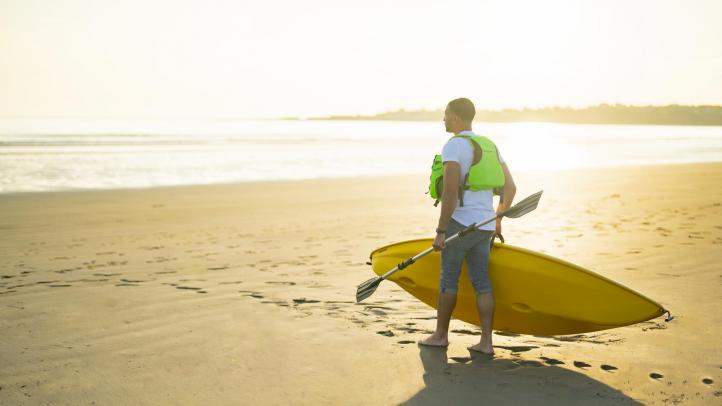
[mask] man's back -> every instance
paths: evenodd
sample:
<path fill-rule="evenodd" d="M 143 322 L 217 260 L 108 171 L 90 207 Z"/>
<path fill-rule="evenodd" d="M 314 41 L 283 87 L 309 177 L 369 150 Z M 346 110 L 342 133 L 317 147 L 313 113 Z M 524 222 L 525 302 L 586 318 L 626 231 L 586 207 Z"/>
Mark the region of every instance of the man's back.
<path fill-rule="evenodd" d="M 477 223 L 494 216 L 495 212 L 493 205 L 493 194 L 492 190 L 473 191 L 467 190 L 464 192 L 463 207 L 458 204 L 452 216 L 452 218 L 462 224 L 467 226 L 473 223 Z M 443 162 L 451 161 L 458 162 L 460 166 L 460 184 L 463 184 L 465 178 L 474 162 L 474 149 L 469 139 L 461 137 L 455 137 L 446 142 L 442 150 L 442 158 Z M 484 230 L 495 230 L 495 224 L 489 224 L 480 228 Z M 457 135 L 475 135 L 470 131 L 462 131 Z M 500 162 L 504 163 L 503 158 L 499 154 Z"/>

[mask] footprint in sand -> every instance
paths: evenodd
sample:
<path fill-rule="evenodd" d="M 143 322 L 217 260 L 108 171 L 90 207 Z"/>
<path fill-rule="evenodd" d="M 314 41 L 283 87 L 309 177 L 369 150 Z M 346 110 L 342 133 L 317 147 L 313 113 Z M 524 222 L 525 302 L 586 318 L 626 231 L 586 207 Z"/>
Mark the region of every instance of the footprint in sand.
<path fill-rule="evenodd" d="M 655 380 L 659 380 L 659 379 L 663 378 L 663 375 L 655 372 L 653 372 L 649 374 L 649 377 Z"/>
<path fill-rule="evenodd" d="M 303 298 L 297 298 L 292 301 L 296 304 L 315 303 L 321 302 L 318 300 L 309 299 Z"/>
<path fill-rule="evenodd" d="M 82 278 L 84 279 L 78 279 L 67 281 L 70 282 L 105 282 L 109 280 L 108 278 L 91 279 L 87 278 Z"/>
<path fill-rule="evenodd" d="M 369 305 L 364 306 L 364 309 L 368 310 L 369 309 L 391 310 L 395 310 L 393 308 L 381 305 L 371 304 Z"/>
<path fill-rule="evenodd" d="M 50 284 L 46 286 L 55 288 L 56 287 L 69 287 L 73 285 L 68 284 Z"/>
<path fill-rule="evenodd" d="M 522 366 L 541 367 L 543 366 L 543 364 L 537 361 L 533 360 L 517 360 L 519 361 L 515 361 L 518 365 Z"/>
<path fill-rule="evenodd" d="M 705 378 L 701 381 L 705 384 L 710 385 L 714 383 L 715 382 L 711 379 L 709 378 Z"/>
<path fill-rule="evenodd" d="M 529 351 L 533 349 L 540 348 L 537 346 L 504 346 L 497 345 L 493 346 L 496 348 L 500 348 L 504 349 L 509 350 L 514 353 L 525 352 Z"/>
<path fill-rule="evenodd" d="M 365 312 L 369 312 L 375 315 L 380 316 L 385 316 L 388 314 L 384 311 L 373 307 L 366 306 L 364 309 Z"/>
<path fill-rule="evenodd" d="M 471 335 L 480 336 L 482 332 L 478 331 L 473 331 L 466 329 L 455 329 L 450 331 L 453 333 L 454 333 L 466 335 Z"/>
<path fill-rule="evenodd" d="M 469 357 L 450 357 L 452 360 L 458 363 L 465 364 L 471 361 L 471 358 Z"/>
<path fill-rule="evenodd" d="M 219 282 L 220 285 L 226 285 L 235 284 L 239 284 L 243 282 L 241 281 L 227 281 L 223 282 Z"/>
<path fill-rule="evenodd" d="M 540 358 L 545 361 L 543 362 L 549 365 L 560 365 L 565 364 L 563 361 L 556 359 L 545 357 L 540 357 Z"/>
<path fill-rule="evenodd" d="M 245 296 L 254 298 L 259 299 L 261 299 L 265 298 L 264 296 L 258 293 L 249 293 L 251 294 L 246 294 Z"/>
<path fill-rule="evenodd" d="M 618 370 L 618 368 L 614 366 L 606 364 L 604 364 L 599 367 L 605 371 L 609 372 L 613 371 Z"/>
<path fill-rule="evenodd" d="M 292 286 L 297 284 L 295 282 L 285 281 L 267 281 L 264 283 L 268 284 L 272 284 L 287 285 Z"/>
<path fill-rule="evenodd" d="M 189 290 L 193 290 L 197 291 L 202 289 L 197 287 L 181 286 L 176 286 L 177 289 Z"/>
<path fill-rule="evenodd" d="M 424 329 L 420 329 L 409 327 L 397 327 L 398 330 L 404 331 L 408 333 L 413 333 L 425 331 Z"/>
<path fill-rule="evenodd" d="M 388 330 L 384 330 L 382 331 L 377 331 L 376 333 L 380 335 L 382 335 L 388 337 L 393 337 L 394 335 L 394 333 L 392 331 Z"/>
<path fill-rule="evenodd" d="M 415 342 L 412 340 L 402 340 L 397 342 L 400 344 L 412 344 Z"/>
<path fill-rule="evenodd" d="M 261 303 L 266 304 L 274 304 L 278 306 L 283 306 L 285 307 L 289 306 L 287 302 L 284 300 L 264 300 L 266 301 L 261 301 Z"/>
<path fill-rule="evenodd" d="M 590 364 L 580 361 L 574 361 L 574 366 L 580 368 L 586 368 L 591 366 Z"/>
<path fill-rule="evenodd" d="M 494 331 L 493 334 L 509 337 L 516 337 L 520 336 L 520 334 L 507 332 L 501 331 Z"/>
<path fill-rule="evenodd" d="M 140 286 L 140 285 L 133 283 L 118 283 L 120 284 L 115 284 L 115 286 Z"/>

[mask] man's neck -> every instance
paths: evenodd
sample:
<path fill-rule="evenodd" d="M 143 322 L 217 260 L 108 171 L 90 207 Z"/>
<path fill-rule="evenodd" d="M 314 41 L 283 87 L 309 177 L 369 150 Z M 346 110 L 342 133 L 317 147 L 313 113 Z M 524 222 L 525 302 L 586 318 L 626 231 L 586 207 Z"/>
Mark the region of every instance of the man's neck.
<path fill-rule="evenodd" d="M 469 126 L 458 130 L 459 131 L 454 132 L 455 135 L 459 135 L 461 133 L 465 131 L 472 131 L 471 126 Z"/>

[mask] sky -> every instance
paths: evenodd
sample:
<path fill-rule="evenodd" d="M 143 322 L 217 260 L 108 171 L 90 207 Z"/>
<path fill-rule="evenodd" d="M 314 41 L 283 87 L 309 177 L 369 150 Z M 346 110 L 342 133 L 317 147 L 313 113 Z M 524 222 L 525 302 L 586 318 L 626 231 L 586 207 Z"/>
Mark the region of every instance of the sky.
<path fill-rule="evenodd" d="M 343 114 L 369 114 L 398 109 L 437 109 L 456 97 L 470 97 L 480 109 L 556 106 L 583 106 L 601 103 L 648 104 L 722 104 L 722 0 L 489 1 L 361 0 L 248 1 L 182 0 L 0 0 L 0 116 L 103 117 L 208 117 L 239 118 L 304 117 Z"/>

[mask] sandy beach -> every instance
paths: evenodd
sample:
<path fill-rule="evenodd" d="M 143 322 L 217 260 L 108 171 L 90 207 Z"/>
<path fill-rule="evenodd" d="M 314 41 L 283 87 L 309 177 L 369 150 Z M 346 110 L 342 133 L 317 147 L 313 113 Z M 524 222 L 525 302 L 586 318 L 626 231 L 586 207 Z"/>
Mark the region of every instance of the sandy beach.
<path fill-rule="evenodd" d="M 433 236 L 438 210 L 424 193 L 427 175 L 248 183 L 163 188 L 11 194 L 0 195 L 0 405 L 171 404 L 433 405 L 444 404 L 720 404 L 722 400 L 722 191 L 722 164 L 676 165 L 516 174 L 519 199 L 542 188 L 546 192 L 538 210 L 522 219 L 504 221 L 506 243 L 538 251 L 581 265 L 645 294 L 671 310 L 676 319 L 666 324 L 662 318 L 623 328 L 575 336 L 543 337 L 495 333 L 496 358 L 473 357 L 465 348 L 478 340 L 476 327 L 454 320 L 448 350 L 420 349 L 415 343 L 435 327 L 435 312 L 389 281 L 361 305 L 354 303 L 355 286 L 374 275 L 366 263 L 371 250 L 394 241 Z"/>

